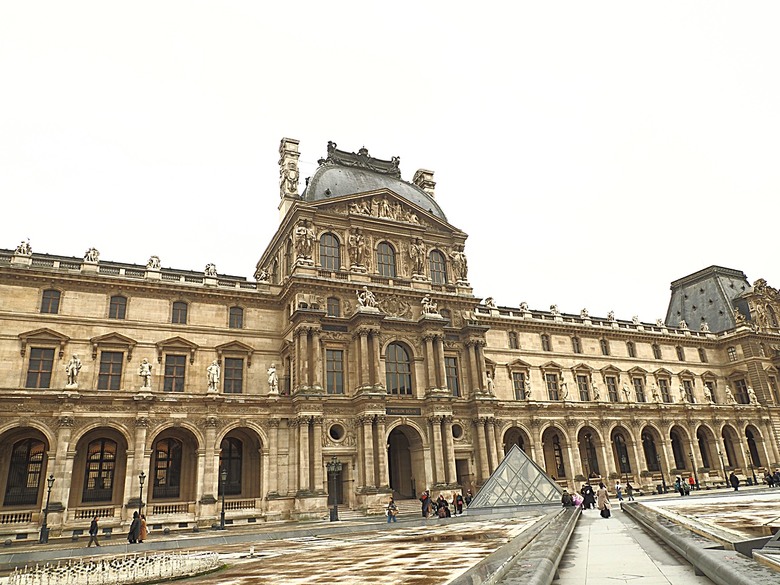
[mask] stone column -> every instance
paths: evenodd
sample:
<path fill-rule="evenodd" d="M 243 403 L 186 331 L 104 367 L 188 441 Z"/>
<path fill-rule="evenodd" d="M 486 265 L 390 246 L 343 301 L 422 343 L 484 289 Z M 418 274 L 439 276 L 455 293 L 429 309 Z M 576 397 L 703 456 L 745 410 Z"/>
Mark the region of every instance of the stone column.
<path fill-rule="evenodd" d="M 364 445 L 363 454 L 364 481 L 366 487 L 374 487 L 376 484 L 374 471 L 375 467 L 374 460 L 373 421 L 374 416 L 369 414 L 364 414 L 359 417 L 363 432 L 363 441 Z"/>
<path fill-rule="evenodd" d="M 669 463 L 673 460 L 669 458 L 668 446 L 667 443 L 669 442 L 663 439 L 661 441 L 662 460 L 661 465 L 664 466 L 663 471 L 664 475 L 669 476 L 670 472 L 670 467 Z M 670 478 L 670 483 L 674 483 L 674 478 Z"/>
<path fill-rule="evenodd" d="M 43 505 L 45 505 L 46 493 L 48 489 L 46 482 L 48 476 L 54 474 L 55 480 L 52 489 L 49 509 L 55 508 L 54 503 L 60 503 L 67 507 L 68 496 L 71 489 L 78 489 L 70 483 L 73 464 L 73 458 L 69 458 L 71 433 L 75 422 L 73 417 L 69 414 L 64 414 L 59 417 L 58 424 L 56 445 L 49 447 L 49 454 L 54 450 L 54 457 L 49 456 L 47 462 L 47 468 L 43 470 L 43 476 L 40 484 L 44 490 Z"/>
<path fill-rule="evenodd" d="M 323 364 L 321 338 L 321 329 L 317 328 L 312 328 L 312 335 L 313 363 L 314 368 L 312 380 L 312 385 L 318 389 L 323 389 Z"/>
<path fill-rule="evenodd" d="M 639 456 L 639 451 L 637 441 L 632 438 L 632 448 L 634 456 L 634 465 L 632 465 L 632 471 L 635 477 L 635 482 L 641 483 L 641 475 L 640 475 L 642 468 Z"/>
<path fill-rule="evenodd" d="M 477 418 L 473 421 L 475 425 L 477 436 L 477 445 L 480 470 L 480 481 L 484 482 L 489 477 L 490 473 L 485 431 L 485 419 L 481 418 Z"/>
<path fill-rule="evenodd" d="M 379 487 L 384 488 L 389 487 L 389 475 L 387 457 L 386 419 L 386 415 L 376 415 L 376 422 L 377 446 L 377 455 L 379 470 Z"/>
<path fill-rule="evenodd" d="M 473 341 L 468 341 L 466 344 L 466 352 L 468 356 L 469 363 L 470 385 L 471 394 L 482 388 L 479 382 L 476 351 L 475 346 Z"/>
<path fill-rule="evenodd" d="M 360 386 L 365 386 L 370 384 L 368 340 L 368 330 L 362 330 L 359 332 L 360 364 Z"/>
<path fill-rule="evenodd" d="M 501 463 L 504 457 L 504 448 L 502 436 L 501 431 L 501 421 L 495 418 L 493 421 L 495 441 L 496 455 L 497 465 Z"/>
<path fill-rule="evenodd" d="M 434 340 L 436 357 L 436 363 L 438 371 L 439 383 L 436 387 L 443 389 L 448 389 L 444 352 L 444 339 L 443 335 L 437 335 Z"/>
<path fill-rule="evenodd" d="M 438 484 L 445 483 L 444 470 L 442 436 L 441 428 L 442 420 L 442 416 L 431 416 L 428 420 L 432 431 L 431 436 L 431 447 L 430 451 L 433 459 L 434 484 Z"/>
<path fill-rule="evenodd" d="M 496 451 L 495 426 L 493 418 L 489 418 L 486 425 L 487 429 L 486 447 L 487 447 L 488 458 L 491 474 L 498 467 L 498 459 Z"/>
<path fill-rule="evenodd" d="M 569 473 L 567 479 L 571 481 L 573 486 L 574 478 L 578 473 L 582 473 L 581 469 L 578 468 L 581 466 L 576 466 L 574 456 L 572 450 L 571 442 L 567 436 L 566 445 L 566 450 L 567 456 L 569 463 Z"/>
<path fill-rule="evenodd" d="M 373 375 L 372 384 L 375 386 L 384 386 L 381 376 L 380 367 L 380 351 L 381 347 L 380 334 L 380 329 L 371 329 L 371 346 L 373 359 L 371 361 Z"/>
<path fill-rule="evenodd" d="M 218 470 L 221 451 L 216 444 L 216 433 L 218 421 L 215 416 L 207 416 L 205 427 L 205 444 L 203 449 L 199 449 L 199 454 L 198 477 L 196 487 L 196 501 L 200 501 L 204 496 L 209 494 L 216 498 L 219 494 L 218 485 Z M 201 459 L 201 451 L 204 457 Z"/>
<path fill-rule="evenodd" d="M 149 420 L 146 416 L 140 415 L 135 420 L 135 431 L 133 447 L 133 455 L 132 460 L 128 457 L 125 481 L 124 492 L 125 501 L 133 499 L 137 496 L 139 492 L 138 477 L 142 470 L 148 477 L 147 482 L 144 487 L 144 493 L 152 489 L 153 481 L 148 462 L 145 457 L 146 451 L 146 443 L 147 431 L 149 424 Z M 129 512 L 132 517 L 132 509 L 124 508 L 123 514 Z M 149 501 L 148 496 L 144 500 Z"/>
<path fill-rule="evenodd" d="M 774 462 L 780 462 L 780 451 L 775 440 L 775 436 L 770 422 L 766 422 L 763 426 L 762 435 L 763 433 L 763 441 L 765 445 L 769 445 L 771 449 L 771 453 L 767 452 L 767 456 L 771 459 L 767 462 L 767 467 Z"/>
<path fill-rule="evenodd" d="M 448 484 L 453 485 L 457 483 L 457 474 L 455 458 L 454 439 L 452 432 L 453 418 L 452 416 L 446 416 L 443 418 L 444 424 L 443 438 L 445 442 L 444 449 L 444 458 L 446 474 L 446 480 Z"/>
<path fill-rule="evenodd" d="M 427 386 L 429 390 L 437 387 L 434 365 L 433 335 L 425 335 L 423 338 L 425 346 L 425 356 L 427 380 Z"/>
<path fill-rule="evenodd" d="M 288 493 L 294 494 L 301 489 L 300 487 L 298 461 L 298 451 L 295 447 L 296 438 L 299 436 L 298 428 L 301 422 L 296 418 L 292 418 L 288 420 L 287 436 L 288 454 L 287 476 L 288 474 Z"/>
<path fill-rule="evenodd" d="M 307 339 L 307 335 L 304 328 L 300 327 L 295 330 L 296 361 L 297 360 L 296 368 L 297 378 L 297 388 L 303 388 L 308 385 L 308 369 L 306 355 L 307 349 L 306 345 Z"/>
<path fill-rule="evenodd" d="M 739 436 L 739 440 L 737 441 L 739 448 L 739 452 L 742 458 L 742 462 L 743 474 L 747 476 L 748 472 L 750 469 L 751 460 L 749 455 L 749 451 L 746 453 L 745 445 L 747 438 Z"/>
<path fill-rule="evenodd" d="M 325 492 L 327 487 L 325 484 L 324 469 L 324 464 L 322 452 L 323 420 L 323 416 L 315 416 L 313 419 L 312 437 L 313 445 L 313 456 L 314 460 L 312 463 L 314 480 L 313 491 L 318 493 Z"/>
<path fill-rule="evenodd" d="M 268 418 L 269 436 L 269 443 L 267 451 L 269 452 L 268 466 L 269 479 L 267 487 L 267 494 L 278 495 L 278 453 L 279 419 Z"/>
<path fill-rule="evenodd" d="M 299 442 L 299 465 L 298 469 L 299 483 L 299 491 L 312 492 L 312 487 L 310 481 L 309 438 L 309 417 L 300 417 L 298 420 Z"/>
<path fill-rule="evenodd" d="M 602 478 L 608 478 L 611 471 L 613 471 L 613 459 L 614 459 L 608 451 L 606 446 L 606 442 L 602 440 L 601 442 L 601 446 L 603 462 L 604 469 L 600 469 L 600 474 Z"/>

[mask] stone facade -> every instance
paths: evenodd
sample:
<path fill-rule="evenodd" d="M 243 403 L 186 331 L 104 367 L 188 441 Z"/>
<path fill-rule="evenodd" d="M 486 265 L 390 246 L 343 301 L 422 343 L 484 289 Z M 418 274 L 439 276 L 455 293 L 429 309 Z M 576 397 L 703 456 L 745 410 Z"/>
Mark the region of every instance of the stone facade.
<path fill-rule="evenodd" d="M 379 512 L 391 491 L 399 498 L 417 497 L 423 490 L 448 491 L 479 488 L 515 443 L 561 484 L 577 490 L 585 477 L 622 478 L 647 488 L 694 473 L 702 483 L 721 480 L 730 467 L 747 477 L 779 464 L 778 355 L 780 332 L 775 315 L 776 291 L 760 280 L 752 288 L 740 272 L 713 267 L 713 277 L 737 280 L 740 291 L 712 300 L 706 314 L 726 315 L 715 329 L 706 324 L 666 323 L 680 312 L 699 315 L 695 306 L 680 300 L 662 322 L 652 324 L 559 311 L 504 307 L 475 298 L 468 280 L 465 233 L 449 224 L 434 197 L 433 171 L 421 170 L 412 184 L 400 178 L 399 159 L 384 161 L 328 146 L 328 155 L 301 195 L 297 192 L 298 141 L 284 139 L 280 148 L 280 225 L 257 264 L 254 281 L 220 274 L 213 263 L 202 272 L 162 269 L 156 256 L 144 265 L 103 262 L 93 247 L 81 259 L 33 252 L 29 241 L 0 252 L 0 430 L 0 535 L 37 532 L 48 500 L 47 522 L 54 534 L 84 529 L 96 514 L 102 526 L 124 531 L 134 510 L 142 505 L 150 524 L 179 529 L 213 525 L 224 506 L 228 523 L 325 516 L 330 502 L 365 513 Z"/>

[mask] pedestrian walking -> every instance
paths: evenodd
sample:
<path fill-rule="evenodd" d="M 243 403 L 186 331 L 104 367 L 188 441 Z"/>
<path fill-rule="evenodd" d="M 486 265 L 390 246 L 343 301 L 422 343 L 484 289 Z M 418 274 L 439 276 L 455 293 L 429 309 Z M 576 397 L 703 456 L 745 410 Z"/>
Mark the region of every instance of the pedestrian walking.
<path fill-rule="evenodd" d="M 635 499 L 633 495 L 634 489 L 630 482 L 627 482 L 626 487 L 626 492 L 629 501 L 635 501 Z"/>
<path fill-rule="evenodd" d="M 467 490 L 467 492 L 465 496 L 464 497 L 464 502 L 467 507 L 469 506 L 473 498 L 473 496 L 471 490 Z M 780 471 L 778 471 L 778 475 L 780 478 Z"/>
<path fill-rule="evenodd" d="M 596 490 L 597 506 L 600 511 L 601 516 L 604 518 L 608 518 L 611 516 L 610 507 L 610 502 L 607 489 L 604 483 L 601 482 L 597 491 Z"/>
<path fill-rule="evenodd" d="M 615 486 L 616 496 L 618 501 L 621 502 L 623 501 L 622 491 L 622 487 L 619 481 L 618 481 Z"/>
<path fill-rule="evenodd" d="M 464 499 L 461 493 L 455 493 L 453 497 L 453 505 L 456 515 L 463 514 Z"/>
<path fill-rule="evenodd" d="M 143 543 L 146 539 L 148 535 L 148 531 L 147 526 L 146 519 L 144 514 L 140 514 L 140 520 L 139 543 Z"/>
<path fill-rule="evenodd" d="M 589 483 L 585 483 L 581 489 L 581 494 L 583 498 L 583 509 L 591 509 L 596 506 L 595 495 L 593 488 Z"/>
<path fill-rule="evenodd" d="M 693 491 L 695 488 L 696 482 L 693 476 L 692 475 L 688 477 L 689 491 Z"/>
<path fill-rule="evenodd" d="M 732 471 L 729 477 L 729 481 L 734 490 L 734 491 L 738 491 L 739 485 L 740 485 L 740 481 L 736 474 Z"/>
<path fill-rule="evenodd" d="M 394 501 L 394 498 L 391 496 L 387 505 L 386 510 L 387 519 L 387 523 L 397 522 L 397 518 L 398 510 L 397 506 Z"/>
<path fill-rule="evenodd" d="M 420 498 L 421 504 L 422 517 L 427 519 L 430 515 L 431 511 L 431 500 L 429 492 L 426 489 L 422 494 Z"/>
<path fill-rule="evenodd" d="M 97 538 L 99 529 L 98 526 L 98 518 L 96 515 L 91 522 L 89 529 L 89 541 L 87 547 L 91 546 L 93 542 L 98 548 L 100 545 Z"/>
<path fill-rule="evenodd" d="M 134 544 L 138 542 L 140 535 L 141 522 L 139 514 L 136 510 L 133 514 L 133 519 L 130 526 L 127 538 L 129 543 Z"/>

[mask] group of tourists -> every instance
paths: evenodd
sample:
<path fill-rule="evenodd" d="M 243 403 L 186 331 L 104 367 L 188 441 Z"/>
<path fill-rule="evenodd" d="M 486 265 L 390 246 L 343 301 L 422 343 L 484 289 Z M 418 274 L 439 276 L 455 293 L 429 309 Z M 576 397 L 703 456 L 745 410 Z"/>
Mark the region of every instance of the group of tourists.
<path fill-rule="evenodd" d="M 780 487 L 780 469 L 776 469 L 773 473 L 770 471 L 765 472 L 764 480 L 766 484 L 770 487 Z"/>
<path fill-rule="evenodd" d="M 694 490 L 696 484 L 695 480 L 692 475 L 687 479 L 680 476 L 677 476 L 674 483 L 674 488 L 676 492 L 680 493 L 680 496 L 689 496 L 690 492 Z"/>
<path fill-rule="evenodd" d="M 461 515 L 471 502 L 473 498 L 471 490 L 467 490 L 465 496 L 459 492 L 453 492 L 449 500 L 442 492 L 435 500 L 431 495 L 429 491 L 425 490 L 420 497 L 422 517 L 427 519 L 432 518 L 444 518 Z M 397 522 L 398 508 L 392 495 L 386 507 L 387 523 Z"/>
<path fill-rule="evenodd" d="M 594 490 L 593 486 L 587 481 L 582 487 L 579 494 L 575 493 L 571 494 L 565 488 L 562 493 L 561 502 L 563 507 L 576 507 L 581 506 L 583 510 L 589 510 L 594 508 L 598 508 L 602 517 L 607 518 L 611 517 L 611 505 L 607 488 L 603 482 L 599 483 L 598 488 Z M 616 492 L 620 501 L 622 501 L 622 488 L 619 483 L 616 486 Z M 633 486 L 628 494 L 630 492 L 630 499 L 633 500 Z"/>
<path fill-rule="evenodd" d="M 145 515 L 136 511 L 133 514 L 133 518 L 128 532 L 127 539 L 130 544 L 142 543 L 146 539 L 149 532 L 147 526 Z M 98 516 L 94 516 L 92 520 L 88 531 L 89 539 L 87 547 L 91 547 L 93 543 L 98 547 L 101 546 L 98 539 L 99 529 L 99 525 Z"/>

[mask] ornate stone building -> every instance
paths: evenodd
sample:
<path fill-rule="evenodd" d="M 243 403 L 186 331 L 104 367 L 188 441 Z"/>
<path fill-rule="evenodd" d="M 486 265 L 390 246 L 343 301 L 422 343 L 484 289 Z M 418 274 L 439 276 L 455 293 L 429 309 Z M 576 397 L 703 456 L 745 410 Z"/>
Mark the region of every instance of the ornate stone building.
<path fill-rule="evenodd" d="M 328 146 L 326 156 L 299 195 L 298 141 L 283 139 L 280 146 L 280 225 L 257 264 L 254 281 L 223 275 L 210 263 L 203 272 L 167 269 L 153 256 L 145 266 L 102 261 L 94 247 L 81 258 L 34 253 L 27 242 L 0 252 L 0 444 L 0 534 L 23 536 L 37 532 L 48 500 L 48 525 L 57 533 L 84 529 L 95 514 L 106 528 L 123 529 L 141 502 L 152 524 L 178 530 L 211 525 L 220 515 L 223 494 L 228 523 L 323 516 L 330 500 L 364 513 L 378 512 L 392 490 L 399 498 L 414 498 L 424 489 L 447 491 L 479 487 L 515 443 L 562 484 L 577 489 L 585 477 L 623 478 L 650 489 L 678 474 L 695 474 L 702 483 L 720 480 L 732 468 L 748 478 L 779 462 L 778 367 L 780 297 L 763 279 L 751 286 L 742 272 L 714 266 L 675 282 L 666 322 L 652 323 L 538 309 L 500 306 L 475 298 L 469 283 L 464 232 L 449 224 L 436 196 L 432 171 L 418 170 L 411 182 L 401 179 L 398 157 L 386 161 Z"/>

